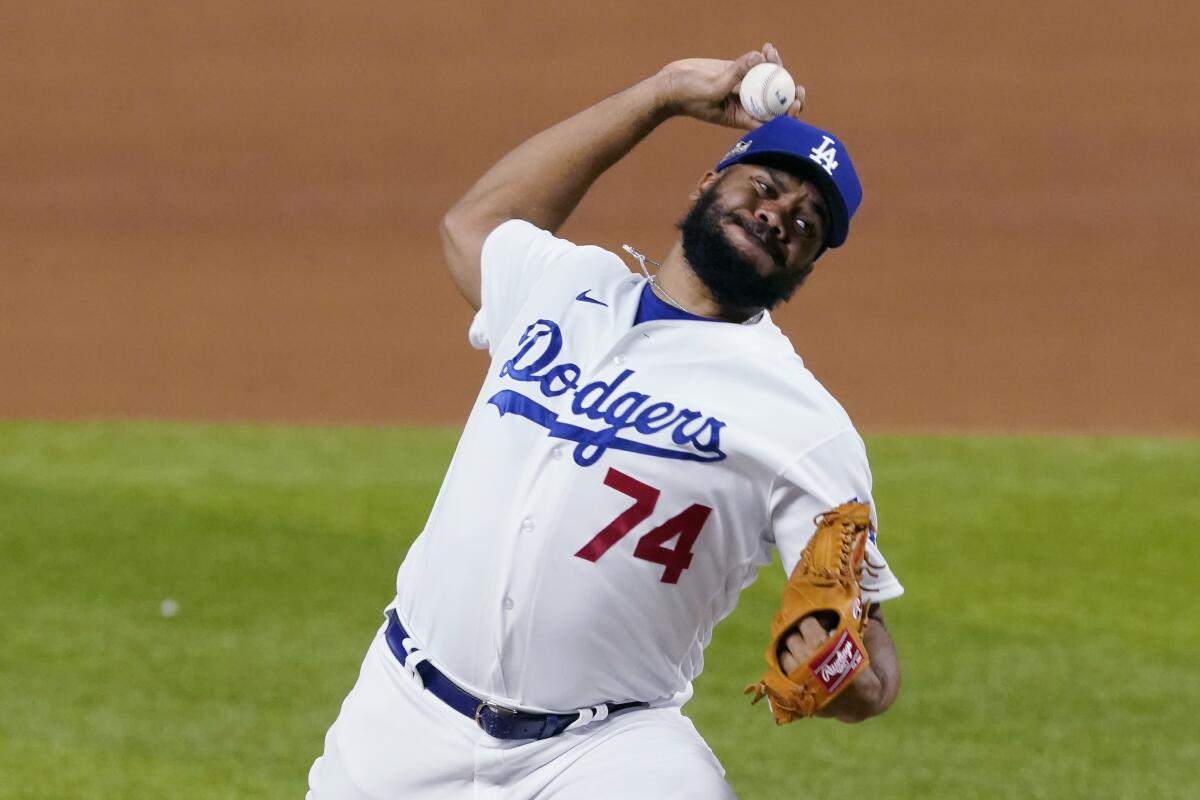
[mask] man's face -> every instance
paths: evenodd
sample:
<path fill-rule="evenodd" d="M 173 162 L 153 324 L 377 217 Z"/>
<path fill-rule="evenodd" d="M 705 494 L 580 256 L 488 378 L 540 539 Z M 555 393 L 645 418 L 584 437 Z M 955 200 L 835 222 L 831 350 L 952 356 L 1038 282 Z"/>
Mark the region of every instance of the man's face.
<path fill-rule="evenodd" d="M 746 311 L 770 308 L 789 298 L 810 272 L 829 227 L 829 211 L 815 185 L 781 168 L 735 163 L 719 175 L 709 174 L 700 185 L 700 194 L 690 212 L 680 223 L 684 253 L 690 266 L 723 309 Z"/>

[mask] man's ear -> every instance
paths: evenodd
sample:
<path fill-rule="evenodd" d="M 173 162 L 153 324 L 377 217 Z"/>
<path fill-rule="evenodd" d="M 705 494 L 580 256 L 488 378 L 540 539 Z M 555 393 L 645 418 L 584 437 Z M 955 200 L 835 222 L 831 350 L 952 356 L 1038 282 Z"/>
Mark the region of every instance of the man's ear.
<path fill-rule="evenodd" d="M 713 185 L 720 177 L 719 173 L 710 170 L 701 178 L 693 192 L 689 195 L 689 199 L 693 201 L 697 200 L 701 195 L 705 191 Z"/>

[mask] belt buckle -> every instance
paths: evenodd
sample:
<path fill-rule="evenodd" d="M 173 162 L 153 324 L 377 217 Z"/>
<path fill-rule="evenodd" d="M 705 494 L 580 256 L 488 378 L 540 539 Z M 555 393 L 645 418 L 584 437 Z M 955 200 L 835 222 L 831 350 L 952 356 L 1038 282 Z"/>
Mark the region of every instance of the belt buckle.
<path fill-rule="evenodd" d="M 474 715 L 474 719 L 478 726 L 486 733 L 496 738 L 505 738 L 505 734 L 511 732 L 511 723 L 519 712 L 515 709 L 510 708 L 491 702 L 481 702 L 477 707 Z M 501 724 L 490 729 L 482 716 L 485 709 L 491 712 L 494 718 Z"/>

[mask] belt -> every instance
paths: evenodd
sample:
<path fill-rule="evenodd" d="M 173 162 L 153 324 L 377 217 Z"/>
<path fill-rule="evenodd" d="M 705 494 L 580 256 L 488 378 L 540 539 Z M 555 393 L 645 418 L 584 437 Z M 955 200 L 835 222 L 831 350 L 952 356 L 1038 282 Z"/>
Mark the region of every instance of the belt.
<path fill-rule="evenodd" d="M 385 637 L 394 656 L 423 687 L 457 712 L 475 721 L 483 731 L 494 738 L 510 740 L 529 739 L 543 740 L 558 735 L 569 729 L 600 721 L 617 712 L 648 706 L 646 702 L 606 703 L 579 711 L 559 714 L 544 714 L 527 712 L 507 707 L 478 698 L 455 684 L 430 662 L 424 652 L 414 646 L 394 611 L 389 608 Z"/>

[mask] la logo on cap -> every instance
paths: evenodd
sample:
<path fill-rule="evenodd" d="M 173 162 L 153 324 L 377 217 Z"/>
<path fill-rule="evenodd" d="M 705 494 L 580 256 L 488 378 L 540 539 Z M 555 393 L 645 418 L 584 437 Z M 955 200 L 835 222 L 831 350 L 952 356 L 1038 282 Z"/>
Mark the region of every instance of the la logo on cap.
<path fill-rule="evenodd" d="M 837 154 L 836 148 L 833 147 L 835 141 L 828 136 L 822 136 L 823 142 L 817 147 L 812 148 L 809 158 L 819 165 L 831 176 L 839 164 L 836 160 Z"/>

